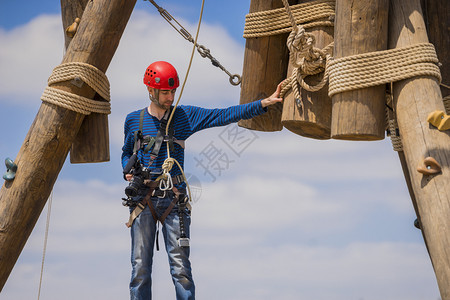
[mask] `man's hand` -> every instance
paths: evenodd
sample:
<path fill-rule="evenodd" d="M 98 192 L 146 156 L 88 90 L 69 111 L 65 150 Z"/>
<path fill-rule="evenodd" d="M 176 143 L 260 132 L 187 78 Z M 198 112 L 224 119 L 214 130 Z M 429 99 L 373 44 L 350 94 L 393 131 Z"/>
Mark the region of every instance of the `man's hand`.
<path fill-rule="evenodd" d="M 274 104 L 277 103 L 282 102 L 283 99 L 279 97 L 281 91 L 281 87 L 283 82 L 279 83 L 276 90 L 272 95 L 267 98 L 263 99 L 261 102 L 263 108 Z"/>

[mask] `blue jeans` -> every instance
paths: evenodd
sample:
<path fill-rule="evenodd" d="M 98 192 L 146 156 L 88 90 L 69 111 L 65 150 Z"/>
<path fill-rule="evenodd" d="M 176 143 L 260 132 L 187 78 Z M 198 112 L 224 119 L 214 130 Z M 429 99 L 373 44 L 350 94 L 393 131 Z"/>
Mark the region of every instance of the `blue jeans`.
<path fill-rule="evenodd" d="M 135 219 L 131 229 L 131 239 L 132 245 L 131 254 L 132 272 L 130 284 L 130 300 L 151 300 L 151 286 L 152 282 L 151 278 L 153 255 L 157 225 L 148 206 L 147 205 L 140 215 Z M 162 227 L 162 232 L 164 239 L 165 248 L 168 255 L 170 270 L 175 288 L 177 300 L 195 299 L 195 288 L 191 271 L 191 265 L 189 259 L 190 247 L 178 247 L 178 239 L 180 236 L 180 230 L 178 210 L 177 204 L 163 222 Z M 173 199 L 173 197 L 168 196 L 164 198 L 152 197 L 151 201 L 159 218 L 165 211 Z M 183 214 L 185 226 L 185 233 L 189 238 L 190 217 L 190 213 L 187 209 Z"/>

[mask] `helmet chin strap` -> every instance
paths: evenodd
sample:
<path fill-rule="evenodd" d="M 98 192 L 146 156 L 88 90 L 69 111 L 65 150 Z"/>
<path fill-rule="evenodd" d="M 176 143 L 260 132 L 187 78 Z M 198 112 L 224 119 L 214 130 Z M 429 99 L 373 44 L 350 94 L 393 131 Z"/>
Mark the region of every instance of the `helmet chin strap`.
<path fill-rule="evenodd" d="M 156 104 L 159 108 L 164 109 L 164 108 L 159 102 L 159 90 L 157 89 L 153 89 L 154 92 L 156 97 L 153 96 L 152 93 L 149 92 L 149 97 L 152 102 Z"/>

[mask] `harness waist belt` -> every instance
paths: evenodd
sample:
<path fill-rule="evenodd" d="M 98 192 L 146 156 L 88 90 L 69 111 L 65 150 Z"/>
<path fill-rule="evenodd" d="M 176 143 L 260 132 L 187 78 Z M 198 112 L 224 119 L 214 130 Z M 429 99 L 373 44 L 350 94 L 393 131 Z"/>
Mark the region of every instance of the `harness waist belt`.
<path fill-rule="evenodd" d="M 160 181 L 158 180 L 159 181 L 148 180 L 144 180 L 144 184 L 147 186 L 151 188 L 155 188 L 159 187 Z M 181 175 L 177 175 L 173 177 L 172 176 L 172 180 L 173 184 L 180 184 L 184 182 L 184 178 L 183 175 L 179 174 Z"/>

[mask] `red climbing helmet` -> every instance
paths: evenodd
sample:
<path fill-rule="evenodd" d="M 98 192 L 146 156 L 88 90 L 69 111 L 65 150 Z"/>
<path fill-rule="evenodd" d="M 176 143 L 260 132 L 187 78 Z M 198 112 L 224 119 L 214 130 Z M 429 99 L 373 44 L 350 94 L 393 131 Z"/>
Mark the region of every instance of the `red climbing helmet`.
<path fill-rule="evenodd" d="M 144 84 L 152 88 L 161 89 L 176 89 L 179 85 L 179 80 L 176 69 L 169 63 L 164 61 L 158 61 L 149 65 L 145 72 L 143 80 Z"/>

